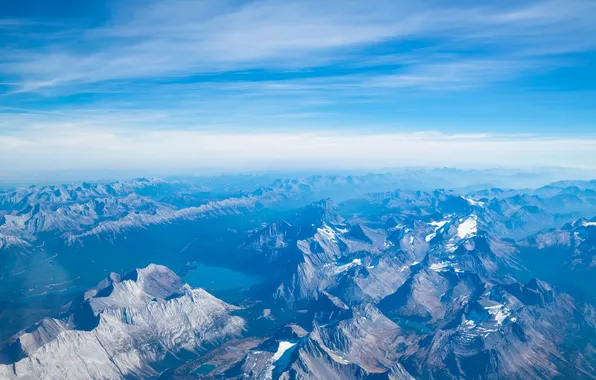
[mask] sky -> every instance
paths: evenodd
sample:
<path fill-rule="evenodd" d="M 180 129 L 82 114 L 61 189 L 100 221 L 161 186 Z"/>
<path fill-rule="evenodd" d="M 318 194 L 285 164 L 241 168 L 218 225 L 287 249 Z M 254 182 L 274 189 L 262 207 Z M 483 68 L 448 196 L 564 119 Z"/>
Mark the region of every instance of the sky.
<path fill-rule="evenodd" d="M 298 168 L 383 168 L 409 166 L 498 167 L 558 166 L 596 169 L 596 0 L 488 1 L 309 0 L 297 1 L 177 0 L 161 1 L 0 0 L 0 175 L 25 175 L 43 171 L 134 169 L 155 170 L 215 168 L 244 170 Z"/>

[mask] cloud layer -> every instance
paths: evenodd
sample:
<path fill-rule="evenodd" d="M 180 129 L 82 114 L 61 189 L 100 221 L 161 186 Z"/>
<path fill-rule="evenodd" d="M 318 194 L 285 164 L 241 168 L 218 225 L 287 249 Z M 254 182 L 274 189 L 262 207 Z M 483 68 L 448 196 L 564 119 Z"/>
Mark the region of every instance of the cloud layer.
<path fill-rule="evenodd" d="M 12 91 L 36 91 L 44 88 L 143 78 L 151 78 L 252 69 L 300 69 L 340 63 L 358 64 L 362 67 L 390 64 L 403 73 L 389 76 L 388 81 L 381 77 L 375 83 L 399 86 L 437 84 L 441 72 L 450 84 L 470 76 L 475 82 L 483 72 L 492 77 L 498 63 L 503 74 L 515 74 L 534 67 L 557 65 L 547 59 L 561 54 L 591 51 L 596 45 L 595 2 L 586 0 L 506 1 L 496 4 L 468 2 L 431 2 L 374 0 L 365 2 L 332 0 L 291 2 L 281 1 L 205 1 L 176 0 L 165 2 L 117 2 L 101 25 L 60 24 L 43 26 L 34 38 L 43 42 L 28 49 L 9 47 L 2 58 L 2 70 L 13 76 Z M 6 20 L 3 29 L 7 36 L 16 40 L 32 40 L 22 32 L 31 30 L 32 24 Z M 362 48 L 380 47 L 378 52 L 361 56 Z M 390 44 L 412 43 L 411 50 Z M 461 54 L 472 51 L 474 55 Z"/>
<path fill-rule="evenodd" d="M 254 166 L 272 162 L 290 165 L 396 165 L 400 163 L 432 165 L 485 165 L 537 163 L 594 167 L 596 158 L 584 152 L 595 137 L 596 107 L 594 54 L 596 50 L 596 1 L 580 0 L 474 2 L 466 1 L 285 1 L 189 0 L 80 3 L 67 18 L 63 9 L 45 15 L 35 0 L 28 0 L 32 15 L 7 9 L 0 23 L 0 140 L 3 150 L 0 157 L 11 162 L 11 167 L 66 167 L 83 165 L 108 167 L 123 160 L 139 166 L 232 165 L 250 162 Z M 485 138 L 461 139 L 464 134 L 485 134 Z M 367 150 L 370 144 L 385 148 Z M 260 143 L 265 148 L 253 150 Z"/>
<path fill-rule="evenodd" d="M 247 170 L 311 168 L 318 169 L 370 169 L 425 166 L 432 167 L 452 166 L 466 168 L 497 167 L 526 168 L 562 165 L 587 169 L 596 169 L 593 159 L 596 151 L 596 138 L 540 138 L 532 136 L 446 135 L 440 133 L 380 134 L 310 133 L 223 133 L 188 131 L 148 131 L 130 135 L 88 129 L 81 130 L 64 130 L 60 133 L 39 131 L 35 139 L 0 137 L 0 160 L 6 163 L 1 174 L 14 174 L 13 167 L 32 171 L 75 170 L 116 168 L 121 170 L 148 169 L 206 169 Z"/>

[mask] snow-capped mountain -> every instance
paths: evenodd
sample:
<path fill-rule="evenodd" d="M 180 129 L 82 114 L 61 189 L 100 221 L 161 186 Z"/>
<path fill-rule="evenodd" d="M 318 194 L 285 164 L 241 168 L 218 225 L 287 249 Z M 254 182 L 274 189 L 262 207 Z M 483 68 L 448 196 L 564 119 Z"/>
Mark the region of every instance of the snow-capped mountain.
<path fill-rule="evenodd" d="M 96 184 L 21 189 L 1 196 L 0 237 L 1 285 L 14 290 L 0 306 L 0 321 L 11 336 L 0 345 L 0 378 L 105 378 L 340 379 L 373 379 L 596 378 L 596 317 L 593 274 L 596 237 L 596 193 L 592 182 L 561 182 L 535 189 L 503 189 L 491 187 L 474 191 L 387 189 L 393 179 L 383 176 L 317 176 L 260 183 L 245 191 L 239 183 L 214 189 L 206 185 L 141 179 L 130 183 Z M 153 265 L 122 275 L 105 270 L 116 265 L 146 264 L 149 259 L 171 265 L 189 282 L 198 281 L 215 296 L 190 286 L 165 266 Z M 235 276 L 251 276 L 249 285 L 221 286 L 234 283 Z M 24 325 L 15 320 L 20 306 L 31 312 L 21 314 Z"/>
<path fill-rule="evenodd" d="M 349 303 L 376 301 L 393 292 L 407 280 L 415 266 L 422 261 L 435 271 L 472 271 L 485 278 L 508 278 L 512 270 L 518 268 L 515 247 L 483 230 L 485 225 L 469 202 L 459 197 L 447 197 L 442 204 L 448 211 L 457 211 L 458 204 L 462 206 L 460 213 L 443 214 L 435 207 L 433 213 L 416 220 L 402 214 L 385 213 L 382 218 L 371 223 L 359 218 L 349 221 L 339 214 L 339 208 L 328 200 L 311 204 L 289 219 L 274 222 L 250 235 L 243 248 L 258 251 L 262 256 L 263 262 L 280 269 L 280 284 L 275 293 L 276 297 L 290 303 L 302 300 L 316 299 L 322 290 L 337 296 Z M 441 202 L 431 202 L 436 207 L 440 207 Z"/>
<path fill-rule="evenodd" d="M 13 364 L 0 365 L 0 377 L 7 379 L 98 379 L 117 379 L 125 377 L 145 377 L 159 375 L 159 369 L 153 365 L 183 351 L 198 354 L 207 347 L 219 344 L 242 333 L 245 323 L 243 319 L 230 314 L 238 308 L 225 303 L 201 289 L 192 289 L 170 270 L 164 266 L 151 265 L 122 276 L 114 274 L 85 293 L 84 299 L 80 305 L 73 306 L 67 314 L 60 318 L 45 319 L 36 325 L 18 334 L 5 344 L 5 356 L 11 352 L 17 355 Z"/>

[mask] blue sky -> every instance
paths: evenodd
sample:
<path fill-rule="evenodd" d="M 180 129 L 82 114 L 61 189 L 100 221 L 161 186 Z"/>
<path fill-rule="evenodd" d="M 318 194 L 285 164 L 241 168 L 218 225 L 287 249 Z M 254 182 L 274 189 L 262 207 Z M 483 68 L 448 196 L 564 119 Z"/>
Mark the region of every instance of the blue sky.
<path fill-rule="evenodd" d="M 517 1 L 311 1 L 230 1 L 226 0 L 180 1 L 0 1 L 0 161 L 7 163 L 0 172 L 74 169 L 223 167 L 228 168 L 449 166 L 527 166 L 554 165 L 596 168 L 596 2 L 591 0 Z"/>

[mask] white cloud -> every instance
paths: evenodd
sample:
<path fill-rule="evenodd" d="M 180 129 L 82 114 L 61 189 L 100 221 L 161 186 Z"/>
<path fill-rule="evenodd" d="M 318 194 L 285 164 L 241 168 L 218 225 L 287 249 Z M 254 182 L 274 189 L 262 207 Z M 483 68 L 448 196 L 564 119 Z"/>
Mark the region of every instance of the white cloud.
<path fill-rule="evenodd" d="M 174 169 L 211 168 L 238 169 L 340 168 L 361 169 L 413 166 L 451 166 L 467 168 L 500 167 L 567 166 L 596 169 L 596 138 L 540 138 L 535 136 L 445 135 L 435 132 L 404 134 L 351 134 L 327 132 L 295 133 L 221 133 L 190 131 L 149 131 L 126 135 L 103 130 L 67 128 L 55 133 L 56 129 L 37 132 L 34 137 L 0 137 L 0 161 L 5 175 L 18 166 L 20 171 L 92 169 Z"/>
<path fill-rule="evenodd" d="M 460 75 L 469 69 L 473 76 L 478 68 L 458 63 L 461 52 L 479 50 L 487 55 L 478 61 L 515 62 L 500 69 L 508 75 L 535 66 L 537 59 L 554 54 L 591 50 L 596 47 L 596 2 L 582 0 L 514 2 L 474 5 L 457 3 L 377 0 L 363 2 L 334 0 L 293 2 L 272 0 L 247 2 L 174 0 L 137 3 L 119 2 L 111 17 L 103 27 L 82 30 L 77 38 L 59 28 L 54 39 L 46 40 L 42 48 L 6 51 L 0 64 L 3 71 L 18 78 L 16 91 L 32 91 L 54 86 L 79 85 L 111 81 L 229 71 L 252 68 L 307 68 L 354 60 L 355 50 L 382 42 L 422 40 L 429 44 L 428 48 L 413 50 L 405 64 L 415 72 L 436 64 L 457 67 Z M 406 72 L 396 84 L 407 82 L 424 86 L 428 82 Z M 452 52 L 451 56 L 440 55 L 445 51 Z"/>
<path fill-rule="evenodd" d="M 468 132 L 473 121 L 482 120 L 476 130 L 486 131 L 483 123 L 503 109 L 515 114 L 515 104 L 528 111 L 520 119 L 537 114 L 534 126 L 554 113 L 541 97 L 527 101 L 513 92 L 500 106 L 498 97 L 468 107 L 475 120 L 465 119 L 467 99 L 434 98 L 439 93 L 482 88 L 578 63 L 563 54 L 590 51 L 596 49 L 596 1 L 576 0 L 477 2 L 358 0 L 296 1 L 171 0 L 167 1 L 116 2 L 99 27 L 60 23 L 43 25 L 43 34 L 28 20 L 0 20 L 1 31 L 11 38 L 13 48 L 0 50 L 0 67 L 6 92 L 0 97 L 23 109 L 0 109 L 0 171 L 47 169 L 225 167 L 269 168 L 290 167 L 495 166 L 565 165 L 590 168 L 596 165 L 594 138 L 545 138 L 519 135 L 371 132 L 399 130 L 405 126 L 426 130 L 458 130 L 459 112 Z M 79 103 L 61 95 L 93 94 Z M 575 98 L 556 93 L 555 102 L 573 103 Z M 248 68 L 258 72 L 253 76 L 237 73 Z M 365 113 L 372 126 L 357 119 Z M 385 116 L 377 116 L 371 104 L 377 106 Z M 323 69 L 321 75 L 310 75 L 310 70 Z M 360 113 L 351 111 L 352 105 L 361 106 Z M 427 103 L 421 96 L 433 91 Z M 357 135 L 356 128 L 370 131 Z M 197 77 L 187 83 L 186 76 Z M 441 112 L 441 107 L 456 110 Z"/>

